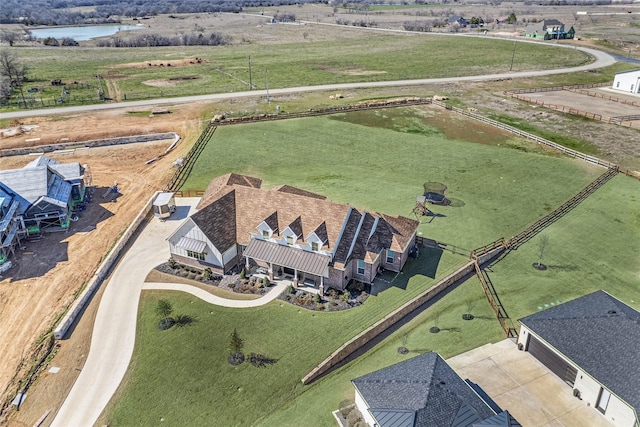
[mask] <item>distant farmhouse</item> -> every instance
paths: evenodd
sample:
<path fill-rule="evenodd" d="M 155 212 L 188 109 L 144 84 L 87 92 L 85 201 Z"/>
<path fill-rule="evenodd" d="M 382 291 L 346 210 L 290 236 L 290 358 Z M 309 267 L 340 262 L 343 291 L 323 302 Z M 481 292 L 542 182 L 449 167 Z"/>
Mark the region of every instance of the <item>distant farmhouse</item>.
<path fill-rule="evenodd" d="M 636 94 L 640 94 L 640 68 L 639 70 L 635 70 L 617 73 L 614 78 L 613 89 L 631 93 Z"/>
<path fill-rule="evenodd" d="M 603 291 L 599 291 L 526 317 L 520 320 L 522 326 L 519 338 L 519 348 L 530 353 L 573 388 L 574 395 L 599 412 L 613 425 L 621 427 L 637 427 L 640 423 L 640 313 Z"/>
<path fill-rule="evenodd" d="M 575 31 L 572 26 L 566 33 L 564 23 L 554 19 L 549 20 L 544 20 L 534 25 L 530 25 L 525 28 L 524 35 L 526 37 L 545 40 L 558 39 L 573 39 L 575 35 Z"/>
<path fill-rule="evenodd" d="M 454 15 L 449 18 L 448 21 L 449 26 L 456 25 L 457 25 L 462 28 L 463 28 L 467 27 L 468 23 L 467 19 L 461 16 Z"/>
<path fill-rule="evenodd" d="M 400 272 L 413 248 L 419 222 L 410 218 L 362 211 L 348 205 L 329 201 L 324 196 L 286 185 L 262 190 L 260 179 L 234 174 L 229 174 L 212 180 L 198 207 L 199 211 L 191 216 L 168 238 L 171 255 L 178 262 L 223 273 L 238 266 L 247 269 L 263 268 L 271 278 L 288 277 L 296 284 L 311 286 L 321 290 L 331 288 L 342 290 L 353 279 L 370 284 L 382 269 Z"/>
<path fill-rule="evenodd" d="M 466 382 L 456 374 L 453 370 L 437 353 L 428 352 L 356 379 L 352 381 L 355 391 L 355 404 L 369 427 L 419 427 L 444 426 L 467 427 L 520 427 L 519 423 L 506 411 L 502 411 L 492 402 L 487 402 Z"/>
<path fill-rule="evenodd" d="M 69 228 L 71 212 L 76 204 L 81 203 L 84 199 L 86 186 L 91 184 L 91 177 L 87 165 L 82 166 L 78 163 L 61 163 L 44 156 L 40 156 L 22 168 L 0 171 L 0 264 L 4 263 L 14 251 L 21 238 L 31 233 L 39 233 L 41 229 L 50 227 Z"/>

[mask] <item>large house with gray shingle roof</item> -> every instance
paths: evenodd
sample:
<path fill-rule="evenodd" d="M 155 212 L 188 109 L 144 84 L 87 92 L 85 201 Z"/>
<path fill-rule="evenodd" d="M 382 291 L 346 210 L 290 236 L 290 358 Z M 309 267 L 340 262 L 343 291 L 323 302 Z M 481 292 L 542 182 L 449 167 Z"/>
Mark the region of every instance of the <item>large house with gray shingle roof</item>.
<path fill-rule="evenodd" d="M 230 173 L 212 181 L 198 207 L 198 211 L 187 219 L 168 239 L 172 256 L 176 261 L 200 268 L 208 267 L 218 272 L 226 272 L 239 265 L 245 268 L 260 267 L 266 270 L 271 278 L 288 277 L 295 283 L 326 289 L 330 287 L 341 290 L 353 279 L 370 284 L 381 269 L 401 271 L 414 244 L 418 221 L 409 218 L 362 211 L 348 205 L 329 201 L 324 196 L 286 185 L 264 190 L 259 179 Z"/>
<path fill-rule="evenodd" d="M 520 427 L 519 423 L 506 411 L 502 412 L 499 408 L 494 409 L 474 391 L 470 385 L 456 374 L 450 366 L 436 352 L 428 352 L 353 380 L 355 391 L 355 404 L 367 424 L 372 427 L 478 427 L 491 426 Z"/>
<path fill-rule="evenodd" d="M 613 425 L 623 427 L 640 427 L 639 415 L 640 411 L 640 312 L 627 305 L 603 291 L 598 291 L 521 319 L 521 332 L 519 338 L 519 348 L 529 352 L 574 389 L 574 395 L 601 413 Z"/>

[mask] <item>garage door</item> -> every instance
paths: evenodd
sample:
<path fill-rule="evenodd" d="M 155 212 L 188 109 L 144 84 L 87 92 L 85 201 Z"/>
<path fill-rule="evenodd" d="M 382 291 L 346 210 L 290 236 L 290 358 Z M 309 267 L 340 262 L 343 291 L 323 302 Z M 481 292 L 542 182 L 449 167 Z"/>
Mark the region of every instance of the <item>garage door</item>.
<path fill-rule="evenodd" d="M 538 340 L 533 336 L 529 334 L 530 342 L 529 340 L 527 351 L 537 359 L 554 373 L 568 384 L 573 386 L 577 375 L 577 370 Z"/>

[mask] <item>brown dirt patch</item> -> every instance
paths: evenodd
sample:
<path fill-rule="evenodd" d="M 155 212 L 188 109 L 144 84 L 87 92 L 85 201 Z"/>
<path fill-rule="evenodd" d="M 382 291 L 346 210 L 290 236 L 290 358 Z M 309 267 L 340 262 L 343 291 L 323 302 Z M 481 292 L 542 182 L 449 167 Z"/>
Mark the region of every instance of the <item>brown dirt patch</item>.
<path fill-rule="evenodd" d="M 353 69 L 351 70 L 347 70 L 342 72 L 342 74 L 344 74 L 354 76 L 360 76 L 373 75 L 384 74 L 388 73 L 386 71 L 366 70 Z"/>
<path fill-rule="evenodd" d="M 143 84 L 150 86 L 157 87 L 174 87 L 178 85 L 180 83 L 177 81 L 166 79 L 156 79 L 154 80 L 148 80 L 143 82 Z"/>
<path fill-rule="evenodd" d="M 0 281 L 0 352 L 3 356 L 3 362 L 0 366 L 0 383 L 1 401 L 13 398 L 18 387 L 18 380 L 28 372 L 35 339 L 50 328 L 56 318 L 74 299 L 74 295 L 93 274 L 98 265 L 150 196 L 168 180 L 173 171 L 171 164 L 176 158 L 184 156 L 201 131 L 200 110 L 187 108 L 174 116 L 164 115 L 160 121 L 150 121 L 145 117 L 128 117 L 126 111 L 98 113 L 83 117 L 26 119 L 42 125 L 42 140 L 58 141 L 63 134 L 77 140 L 95 139 L 109 136 L 155 132 L 162 129 L 177 131 L 183 139 L 172 153 L 151 165 L 146 165 L 145 161 L 161 154 L 170 143 L 165 141 L 81 150 L 70 153 L 52 153 L 50 157 L 63 162 L 80 162 L 90 165 L 95 187 L 94 199 L 80 215 L 80 220 L 72 224 L 70 233 L 48 233 L 40 242 L 26 242 L 24 251 L 17 251 L 16 266 L 4 274 Z M 45 374 L 37 381 L 45 384 L 43 393 L 50 393 L 44 404 L 34 390 L 18 412 L 13 415 L 10 425 L 32 425 L 48 409 L 57 408 L 68 390 L 56 395 L 61 388 L 70 387 L 76 377 L 71 375 L 69 384 L 46 385 L 51 381 L 64 383 L 68 373 Z M 75 332 L 73 339 L 61 341 L 61 348 L 53 363 L 73 370 L 73 366 L 81 367 L 87 350 L 79 350 L 72 347 L 80 345 L 87 349 L 92 323 L 88 322 L 89 332 L 83 332 L 86 342 L 79 344 Z M 32 160 L 33 156 L 2 157 L 2 167 L 7 169 L 20 167 Z M 120 195 L 102 198 L 106 188 L 112 185 L 116 179 L 119 183 Z M 5 147 L 20 146 L 24 143 L 22 138 L 3 138 L 0 142 Z M 11 416 L 13 406 L 1 416 Z"/>

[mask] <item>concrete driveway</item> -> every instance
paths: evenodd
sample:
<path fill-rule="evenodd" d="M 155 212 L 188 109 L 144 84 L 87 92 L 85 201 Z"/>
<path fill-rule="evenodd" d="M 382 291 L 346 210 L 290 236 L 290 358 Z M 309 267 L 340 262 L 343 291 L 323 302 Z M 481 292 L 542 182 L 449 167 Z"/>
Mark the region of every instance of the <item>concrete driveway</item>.
<path fill-rule="evenodd" d="M 594 408 L 589 407 L 582 401 L 574 397 L 572 388 L 554 374 L 527 352 L 519 351 L 513 341 L 508 339 L 497 343 L 485 345 L 447 360 L 450 366 L 464 379 L 469 379 L 480 386 L 502 409 L 508 411 L 525 427 L 609 427 L 613 426 Z"/>

